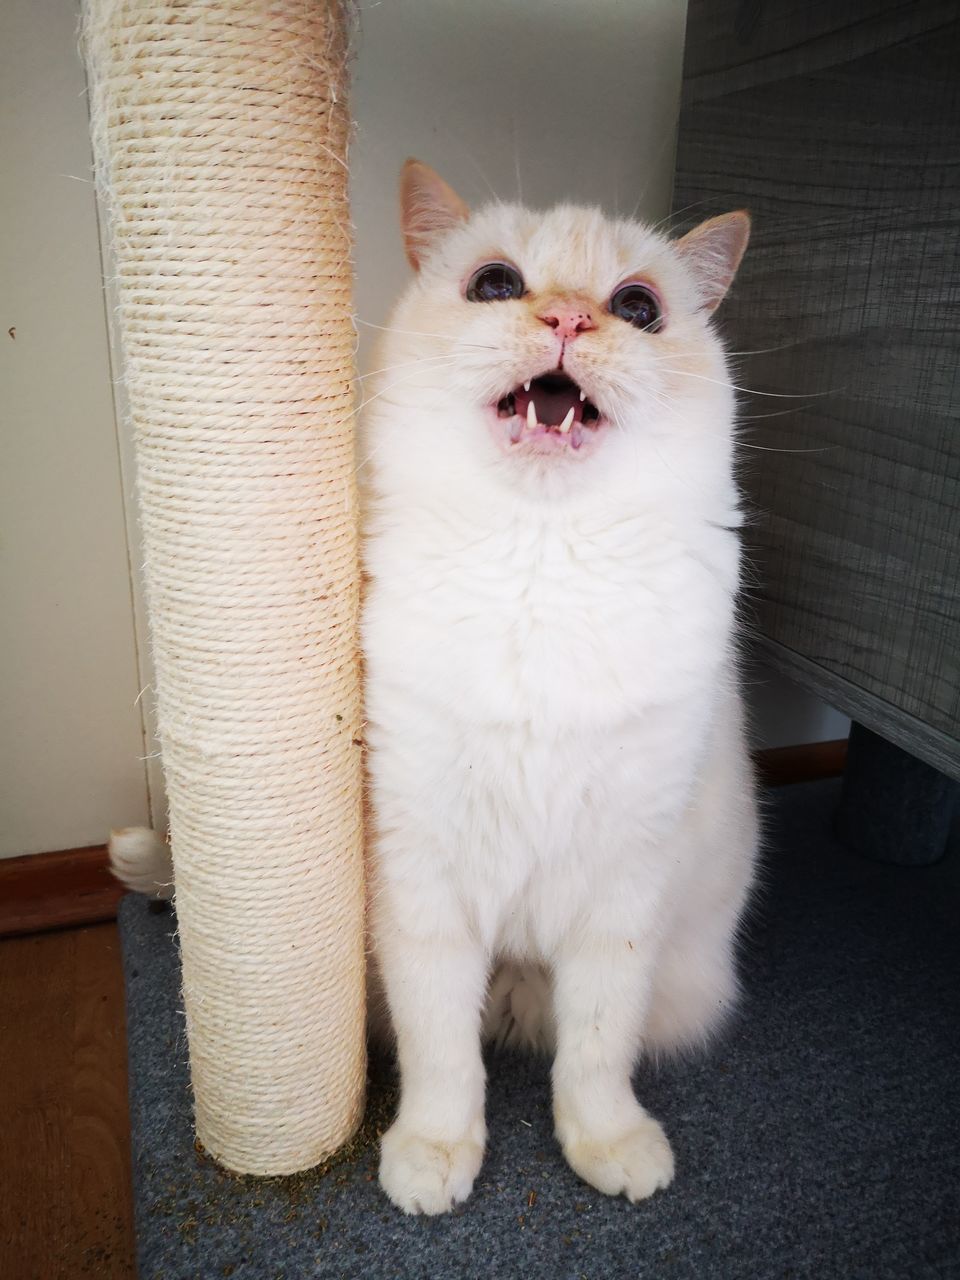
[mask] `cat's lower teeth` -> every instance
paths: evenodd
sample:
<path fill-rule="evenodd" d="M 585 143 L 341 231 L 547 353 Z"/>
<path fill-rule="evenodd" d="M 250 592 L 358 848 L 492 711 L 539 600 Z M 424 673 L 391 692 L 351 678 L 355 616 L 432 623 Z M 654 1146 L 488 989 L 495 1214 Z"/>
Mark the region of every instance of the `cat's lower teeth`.
<path fill-rule="evenodd" d="M 509 433 L 510 443 L 515 444 L 520 442 L 525 432 L 541 429 L 548 433 L 567 438 L 573 450 L 579 450 L 583 443 L 585 423 L 575 421 L 571 410 L 562 423 L 542 424 L 535 418 L 531 424 L 529 411 L 526 418 L 514 414 Z"/>
<path fill-rule="evenodd" d="M 594 433 L 601 423 L 601 413 L 582 388 L 561 371 L 526 380 L 501 398 L 496 407 L 500 418 L 509 420 L 508 434 L 511 445 L 542 437 L 553 437 L 557 444 L 568 444 L 574 451 L 581 448 L 587 431 Z"/>

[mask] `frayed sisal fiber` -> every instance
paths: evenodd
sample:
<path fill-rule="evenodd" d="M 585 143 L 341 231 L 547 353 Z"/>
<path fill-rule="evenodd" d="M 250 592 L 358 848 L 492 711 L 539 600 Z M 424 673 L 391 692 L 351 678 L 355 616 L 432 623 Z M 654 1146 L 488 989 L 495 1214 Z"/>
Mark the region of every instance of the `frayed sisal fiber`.
<path fill-rule="evenodd" d="M 357 522 L 353 448 L 353 333 L 346 156 L 349 122 L 346 104 L 347 12 L 332 0 L 86 0 L 83 28 L 98 182 L 111 229 L 118 321 L 136 450 L 139 504 L 162 755 L 168 791 L 190 1060 L 199 1142 L 233 1171 L 278 1175 L 311 1167 L 350 1136 L 362 1110 L 364 1081 L 363 904 Z"/>

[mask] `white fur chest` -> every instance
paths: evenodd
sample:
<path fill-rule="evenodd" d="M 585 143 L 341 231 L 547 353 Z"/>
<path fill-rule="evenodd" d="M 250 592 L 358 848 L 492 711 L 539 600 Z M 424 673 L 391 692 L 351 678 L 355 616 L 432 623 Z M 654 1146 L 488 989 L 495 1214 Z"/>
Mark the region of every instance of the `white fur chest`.
<path fill-rule="evenodd" d="M 681 531 L 659 512 L 530 519 L 528 512 L 496 529 L 430 511 L 373 534 L 366 559 L 373 579 L 364 618 L 371 714 L 376 720 L 379 699 L 390 688 L 473 725 L 525 725 L 538 734 L 610 725 L 652 707 L 681 702 L 712 686 L 728 651 L 738 559 L 736 535 L 707 526 Z"/>
<path fill-rule="evenodd" d="M 569 885 L 602 876 L 605 863 L 658 837 L 678 818 L 687 800 L 728 648 L 738 556 L 735 535 L 712 529 L 697 543 L 679 538 L 659 517 L 633 515 L 615 520 L 523 521 L 501 529 L 464 531 L 457 521 L 405 521 L 370 538 L 367 561 L 372 577 L 365 615 L 371 767 L 380 822 L 393 849 L 390 872 L 405 880 L 407 857 L 439 859 L 472 907 L 475 927 L 493 945 L 546 952 L 582 899 Z M 636 861 L 637 877 L 649 883 L 662 869 Z"/>

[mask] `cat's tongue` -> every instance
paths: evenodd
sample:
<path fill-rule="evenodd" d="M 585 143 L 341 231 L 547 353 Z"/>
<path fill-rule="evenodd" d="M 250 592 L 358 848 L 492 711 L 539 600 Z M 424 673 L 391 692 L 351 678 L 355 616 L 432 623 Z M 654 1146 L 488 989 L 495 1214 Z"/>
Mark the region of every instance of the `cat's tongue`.
<path fill-rule="evenodd" d="M 546 426 L 557 426 L 563 422 L 572 408 L 574 412 L 573 422 L 581 422 L 583 415 L 583 404 L 577 384 L 563 374 L 548 374 L 533 380 L 528 391 L 524 386 L 520 386 L 514 391 L 515 412 L 523 418 L 527 418 L 529 401 L 535 403 L 535 416 L 538 422 Z"/>

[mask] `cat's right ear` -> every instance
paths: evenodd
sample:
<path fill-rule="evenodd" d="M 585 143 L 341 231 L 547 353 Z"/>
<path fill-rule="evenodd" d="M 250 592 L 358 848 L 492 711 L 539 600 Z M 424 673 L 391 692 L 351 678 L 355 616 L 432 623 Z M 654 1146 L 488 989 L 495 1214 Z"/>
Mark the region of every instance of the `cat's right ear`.
<path fill-rule="evenodd" d="M 469 208 L 451 187 L 430 167 L 412 158 L 406 161 L 402 169 L 400 185 L 401 221 L 406 255 L 413 269 L 418 271 L 422 261 L 435 239 L 469 217 Z"/>

